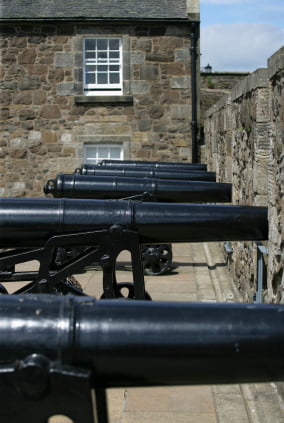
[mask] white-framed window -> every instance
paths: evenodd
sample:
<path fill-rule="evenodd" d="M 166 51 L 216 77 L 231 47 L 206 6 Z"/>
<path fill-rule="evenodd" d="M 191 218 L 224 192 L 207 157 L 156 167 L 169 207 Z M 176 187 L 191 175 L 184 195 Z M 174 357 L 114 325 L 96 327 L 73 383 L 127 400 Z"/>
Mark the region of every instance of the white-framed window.
<path fill-rule="evenodd" d="M 84 163 L 89 164 L 95 164 L 104 159 L 112 159 L 123 160 L 123 148 L 122 144 L 90 144 L 84 144 Z"/>
<path fill-rule="evenodd" d="M 119 38 L 86 38 L 84 41 L 84 93 L 87 95 L 121 95 L 122 93 L 123 82 L 122 67 L 122 40 Z"/>

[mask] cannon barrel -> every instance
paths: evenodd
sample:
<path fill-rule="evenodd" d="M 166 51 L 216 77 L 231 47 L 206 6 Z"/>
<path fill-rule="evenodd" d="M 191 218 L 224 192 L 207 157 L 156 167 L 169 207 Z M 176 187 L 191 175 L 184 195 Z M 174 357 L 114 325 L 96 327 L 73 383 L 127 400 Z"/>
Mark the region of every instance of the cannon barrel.
<path fill-rule="evenodd" d="M 48 181 L 44 188 L 45 194 L 51 194 L 55 197 L 59 198 L 63 197 L 68 198 L 90 198 L 103 199 L 114 198 L 112 199 L 141 195 L 145 193 L 149 194 L 155 201 L 170 202 L 198 203 L 199 202 L 231 202 L 231 184 L 202 181 L 194 181 L 176 180 L 149 178 L 132 178 L 109 176 L 104 177 L 73 174 L 58 174 L 55 178 Z"/>
<path fill-rule="evenodd" d="M 119 166 L 123 166 L 127 165 L 135 168 L 138 167 L 153 167 L 159 169 L 172 169 L 195 170 L 207 170 L 207 165 L 202 163 L 191 163 L 169 162 L 146 161 L 130 160 L 117 160 L 105 159 L 100 161 L 98 165 L 111 167 L 112 166 L 118 167 Z M 88 166 L 87 164 L 83 166 Z"/>
<path fill-rule="evenodd" d="M 134 168 L 130 166 L 111 167 L 96 165 L 85 165 L 80 169 L 76 169 L 75 173 L 78 173 L 84 175 L 109 176 L 116 176 L 140 178 L 143 177 L 162 179 L 189 180 L 204 181 L 216 182 L 216 172 L 209 172 L 202 170 L 178 170 L 160 169 L 145 167 Z"/>
<path fill-rule="evenodd" d="M 114 225 L 118 225 L 125 229 L 137 231 L 141 243 L 154 243 L 189 242 L 241 240 L 266 240 L 268 235 L 267 207 L 196 204 L 181 204 L 159 203 L 118 200 L 100 200 L 39 198 L 35 199 L 13 198 L 2 198 L 0 202 L 0 248 L 30 247 L 40 245 L 52 236 L 62 234 L 101 230 L 110 228 Z"/>
<path fill-rule="evenodd" d="M 0 364 L 18 362 L 33 354 L 42 355 L 53 361 L 68 365 L 91 369 L 94 383 L 107 387 L 228 383 L 276 381 L 284 379 L 284 305 L 225 304 L 132 301 L 98 300 L 88 297 L 81 298 L 31 294 L 24 296 L 0 296 Z"/>

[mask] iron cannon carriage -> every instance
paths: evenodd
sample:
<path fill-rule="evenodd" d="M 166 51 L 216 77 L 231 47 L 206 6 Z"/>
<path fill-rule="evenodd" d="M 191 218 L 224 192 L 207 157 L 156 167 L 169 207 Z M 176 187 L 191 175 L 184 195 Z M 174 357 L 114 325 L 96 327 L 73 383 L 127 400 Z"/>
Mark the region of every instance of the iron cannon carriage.
<path fill-rule="evenodd" d="M 128 297 L 138 299 L 146 298 L 141 252 L 141 244 L 164 244 L 178 242 L 188 242 L 248 240 L 265 240 L 268 236 L 267 207 L 196 204 L 181 204 L 144 202 L 125 200 L 49 199 L 19 199 L 0 199 L 0 248 L 9 249 L 0 254 L 0 282 L 19 281 L 32 281 L 14 293 L 26 292 L 45 293 L 60 292 L 65 293 L 72 292 L 78 295 L 85 295 L 63 281 L 70 276 L 94 261 L 100 263 L 103 270 L 103 298 L 120 298 L 122 288 L 128 288 Z M 116 280 L 116 269 L 117 257 L 123 249 L 131 253 L 133 284 L 118 284 Z M 66 247 L 79 248 L 79 254 L 59 266 L 56 262 L 57 249 Z M 11 266 L 36 259 L 40 264 L 38 272 L 17 272 L 4 270 Z"/>
<path fill-rule="evenodd" d="M 0 353 L 1 421 L 15 423 L 46 423 L 50 416 L 62 414 L 72 418 L 73 423 L 108 423 L 105 390 L 110 387 L 150 386 L 240 383 L 284 381 L 284 305 L 270 305 L 195 303 L 99 300 L 88 297 L 44 295 L 0 296 Z"/>

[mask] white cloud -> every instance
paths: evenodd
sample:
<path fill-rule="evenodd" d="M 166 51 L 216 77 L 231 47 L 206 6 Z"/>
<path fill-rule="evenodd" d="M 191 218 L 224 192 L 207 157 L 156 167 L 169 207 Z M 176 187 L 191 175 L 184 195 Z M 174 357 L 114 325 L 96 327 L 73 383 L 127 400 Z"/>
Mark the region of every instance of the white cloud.
<path fill-rule="evenodd" d="M 266 67 L 268 58 L 284 45 L 284 29 L 271 24 L 259 23 L 234 23 L 232 24 L 217 24 L 201 28 L 201 66 L 205 66 L 209 63 L 215 71 L 253 71 L 260 67 Z"/>

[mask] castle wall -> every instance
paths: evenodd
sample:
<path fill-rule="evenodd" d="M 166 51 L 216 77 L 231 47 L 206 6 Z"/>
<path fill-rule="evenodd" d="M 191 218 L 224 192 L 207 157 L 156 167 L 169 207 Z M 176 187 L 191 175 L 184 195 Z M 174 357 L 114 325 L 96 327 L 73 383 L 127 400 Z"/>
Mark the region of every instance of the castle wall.
<path fill-rule="evenodd" d="M 210 170 L 216 170 L 220 182 L 231 182 L 233 186 L 233 204 L 260 206 L 267 206 L 269 218 L 269 240 L 263 244 L 268 250 L 268 257 L 264 256 L 267 266 L 267 287 L 264 286 L 264 300 L 270 302 L 280 302 L 284 300 L 284 278 L 283 274 L 284 260 L 283 244 L 284 224 L 284 205 L 283 201 L 284 179 L 284 112 L 283 103 L 284 65 L 284 48 L 280 48 L 268 61 L 268 68 L 259 69 L 243 79 L 231 89 L 230 93 L 224 96 L 206 112 L 204 126 L 206 146 L 206 159 Z M 255 243 L 249 242 L 244 243 L 240 242 L 232 244 L 233 250 L 230 266 L 236 283 L 248 301 L 253 301 L 256 290 L 256 284 L 257 248 Z"/>

